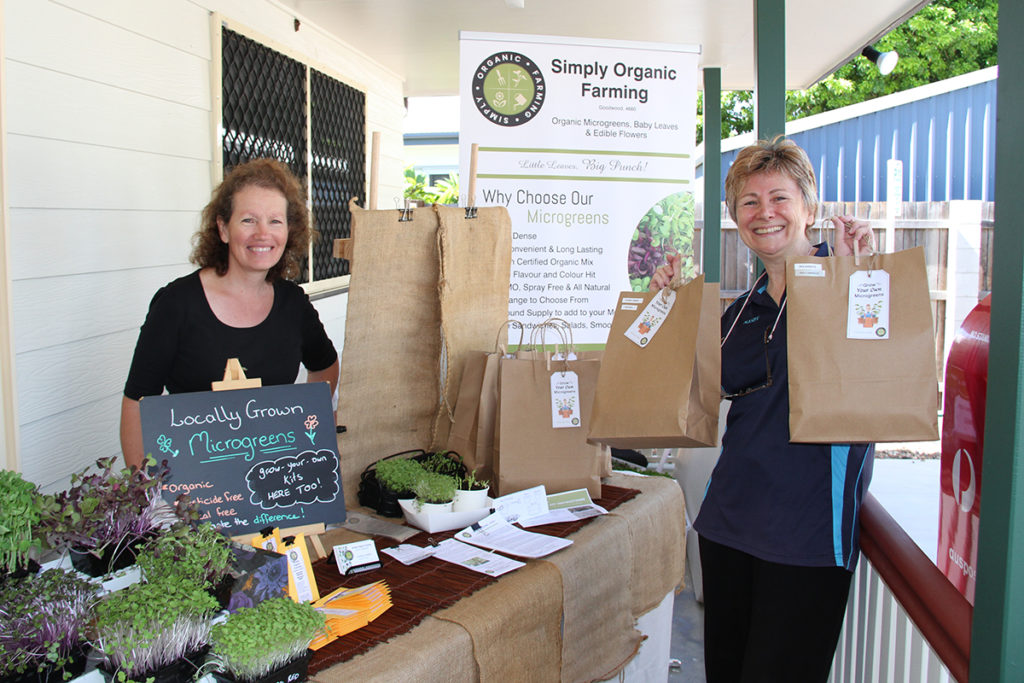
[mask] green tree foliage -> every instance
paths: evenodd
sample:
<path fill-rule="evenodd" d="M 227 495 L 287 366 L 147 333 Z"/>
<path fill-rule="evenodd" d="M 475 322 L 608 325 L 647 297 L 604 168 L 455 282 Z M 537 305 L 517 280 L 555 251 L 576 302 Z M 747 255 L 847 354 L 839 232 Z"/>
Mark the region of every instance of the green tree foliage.
<path fill-rule="evenodd" d="M 457 173 L 450 173 L 447 179 L 439 179 L 436 186 L 427 186 L 427 177 L 412 166 L 408 166 L 404 172 L 405 181 L 404 194 L 405 199 L 422 201 L 426 204 L 436 203 L 440 204 L 457 205 L 459 201 L 460 190 L 459 185 L 459 177 Z"/>
<path fill-rule="evenodd" d="M 753 130 L 753 91 L 722 91 L 721 99 L 722 139 Z M 702 90 L 698 93 L 697 106 L 697 141 L 698 145 L 703 139 L 703 123 L 704 119 L 703 98 L 704 94 Z"/>
<path fill-rule="evenodd" d="M 998 0 L 934 0 L 873 45 L 880 51 L 896 50 L 899 54 L 899 62 L 891 74 L 883 77 L 871 62 L 863 58 L 855 58 L 831 75 L 807 90 L 791 91 L 787 94 L 787 120 L 793 120 L 956 76 L 997 64 Z M 728 91 L 722 93 L 722 138 L 753 130 L 753 97 L 750 91 Z M 698 99 L 698 120 L 703 121 L 703 99 Z M 703 127 L 698 124 L 697 142 L 703 140 Z"/>

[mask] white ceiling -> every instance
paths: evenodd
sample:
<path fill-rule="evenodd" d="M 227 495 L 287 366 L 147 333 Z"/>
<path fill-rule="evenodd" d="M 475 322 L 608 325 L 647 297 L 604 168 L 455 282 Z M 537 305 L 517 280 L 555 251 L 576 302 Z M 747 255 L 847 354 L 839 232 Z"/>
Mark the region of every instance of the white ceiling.
<path fill-rule="evenodd" d="M 754 88 L 753 0 L 278 0 L 296 11 L 297 18 L 314 22 L 405 79 L 405 96 L 458 95 L 459 30 L 655 42 L 702 46 L 701 67 L 721 67 L 723 90 Z M 789 90 L 809 87 L 856 55 L 866 46 L 905 20 L 929 0 L 786 0 L 786 83 Z"/>

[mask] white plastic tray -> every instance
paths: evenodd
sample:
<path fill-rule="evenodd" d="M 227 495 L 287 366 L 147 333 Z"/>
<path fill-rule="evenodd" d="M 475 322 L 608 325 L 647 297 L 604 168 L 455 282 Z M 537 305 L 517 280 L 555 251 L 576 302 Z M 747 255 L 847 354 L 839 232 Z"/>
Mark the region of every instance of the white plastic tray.
<path fill-rule="evenodd" d="M 457 512 L 428 513 L 416 511 L 415 499 L 398 500 L 402 509 L 407 523 L 428 532 L 438 532 L 464 528 L 482 519 L 488 515 L 494 502 L 489 496 L 484 507 L 476 510 Z"/>

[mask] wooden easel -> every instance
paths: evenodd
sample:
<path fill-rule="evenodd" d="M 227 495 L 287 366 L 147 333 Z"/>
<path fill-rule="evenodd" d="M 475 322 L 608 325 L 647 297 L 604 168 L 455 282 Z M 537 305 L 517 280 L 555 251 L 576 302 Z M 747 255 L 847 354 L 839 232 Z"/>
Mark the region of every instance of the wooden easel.
<path fill-rule="evenodd" d="M 226 364 L 223 380 L 219 381 L 213 381 L 211 384 L 211 391 L 221 391 L 228 390 L 258 388 L 262 387 L 262 383 L 260 378 L 247 378 L 238 358 L 229 358 Z"/>
<path fill-rule="evenodd" d="M 229 358 L 226 364 L 223 380 L 211 382 L 211 391 L 220 391 L 240 389 L 262 388 L 261 378 L 247 378 L 238 358 Z M 306 525 L 284 528 L 280 529 L 281 537 L 303 534 L 312 546 L 314 558 L 319 559 L 326 556 L 326 552 L 320 539 L 320 534 L 325 533 L 326 529 L 324 522 Z M 231 537 L 234 541 L 249 544 L 256 533 L 250 533 Z"/>

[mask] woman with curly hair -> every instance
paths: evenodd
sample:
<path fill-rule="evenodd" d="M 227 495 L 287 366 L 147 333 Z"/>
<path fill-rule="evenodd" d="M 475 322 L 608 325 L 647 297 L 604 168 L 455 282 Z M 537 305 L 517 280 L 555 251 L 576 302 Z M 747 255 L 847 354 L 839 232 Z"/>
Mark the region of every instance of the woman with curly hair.
<path fill-rule="evenodd" d="M 261 378 L 263 385 L 294 383 L 300 362 L 308 369 L 308 382 L 327 381 L 333 394 L 338 378 L 338 355 L 306 293 L 287 278 L 296 276 L 310 240 L 311 232 L 303 187 L 283 163 L 270 159 L 257 159 L 234 167 L 216 189 L 204 211 L 190 260 L 199 269 L 166 285 L 155 294 L 140 332 L 124 392 L 120 432 L 125 464 L 139 466 L 143 460 L 139 401 L 143 396 L 209 390 L 212 382 L 222 378 L 228 358 L 238 358 L 249 376 Z"/>

